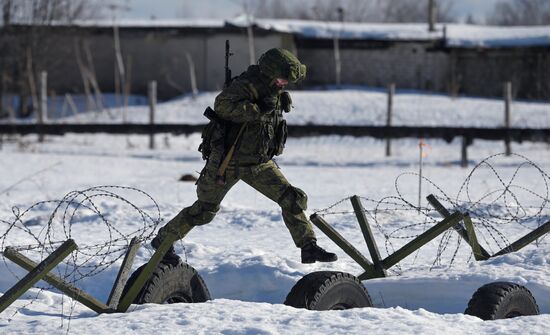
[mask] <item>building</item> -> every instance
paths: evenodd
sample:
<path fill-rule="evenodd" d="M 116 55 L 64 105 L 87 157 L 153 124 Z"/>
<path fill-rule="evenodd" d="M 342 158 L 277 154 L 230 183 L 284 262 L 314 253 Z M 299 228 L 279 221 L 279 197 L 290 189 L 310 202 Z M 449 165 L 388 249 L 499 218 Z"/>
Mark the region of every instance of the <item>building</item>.
<path fill-rule="evenodd" d="M 463 25 L 438 25 L 436 31 L 429 33 L 427 24 L 374 24 L 281 20 L 255 20 L 252 30 L 244 19 L 230 21 L 206 20 L 150 21 L 126 21 L 117 23 L 125 79 L 116 75 L 118 61 L 115 51 L 114 28 L 112 22 L 82 22 L 70 25 L 29 26 L 21 23 L 2 28 L 0 59 L 3 92 L 16 94 L 27 100 L 36 89 L 31 87 L 28 74 L 31 67 L 36 79 L 40 71 L 47 71 L 49 93 L 121 92 L 123 83 L 131 94 L 146 95 L 148 81 L 157 80 L 159 98 L 168 99 L 191 91 L 191 70 L 195 75 L 198 90 L 218 90 L 223 86 L 225 39 L 230 41 L 233 54 L 230 64 L 234 76 L 244 71 L 250 62 L 249 40 L 251 31 L 256 57 L 269 48 L 281 47 L 293 50 L 308 67 L 308 77 L 298 88 L 333 85 L 337 82 L 335 55 L 340 57 L 340 84 L 345 85 L 364 85 L 383 88 L 394 82 L 398 88 L 436 91 L 446 93 L 490 97 L 502 97 L 503 82 L 512 81 L 515 98 L 528 99 L 550 99 L 550 27 L 516 27 L 512 28 Z"/>

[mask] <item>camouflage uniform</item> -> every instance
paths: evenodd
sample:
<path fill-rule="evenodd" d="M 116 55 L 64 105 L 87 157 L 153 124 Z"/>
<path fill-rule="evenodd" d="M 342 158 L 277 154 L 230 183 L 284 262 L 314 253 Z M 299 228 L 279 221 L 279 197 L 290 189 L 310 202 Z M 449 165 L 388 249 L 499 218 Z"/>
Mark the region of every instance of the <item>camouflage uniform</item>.
<path fill-rule="evenodd" d="M 211 153 L 197 183 L 197 193 L 198 199 L 192 206 L 185 208 L 163 228 L 159 232 L 159 236 L 162 240 L 169 233 L 176 238 L 181 238 L 190 230 L 190 226 L 202 225 L 211 222 L 220 208 L 220 204 L 227 193 L 240 179 L 280 205 L 284 221 L 297 247 L 301 248 L 308 243 L 316 240 L 311 224 L 304 213 L 307 207 L 307 196 L 303 191 L 291 185 L 271 158 L 281 153 L 286 139 L 286 123 L 283 118 L 282 110 L 290 111 L 291 97 L 273 84 L 275 78 L 283 78 L 295 82 L 305 77 L 305 68 L 294 55 L 283 49 L 271 49 L 260 58 L 259 65 L 252 65 L 216 97 L 214 108 L 217 116 L 226 121 L 225 132 L 213 135 L 211 141 Z M 216 181 L 218 169 L 225 154 L 233 143 L 236 143 L 236 149 L 225 175 L 225 185 L 219 185 Z M 244 126 L 241 136 L 236 136 Z"/>

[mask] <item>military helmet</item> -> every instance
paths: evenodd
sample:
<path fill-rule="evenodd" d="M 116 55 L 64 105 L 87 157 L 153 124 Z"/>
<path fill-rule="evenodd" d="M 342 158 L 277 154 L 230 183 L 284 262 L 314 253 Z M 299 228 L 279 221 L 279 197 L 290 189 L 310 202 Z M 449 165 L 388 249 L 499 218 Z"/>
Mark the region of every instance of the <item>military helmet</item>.
<path fill-rule="evenodd" d="M 259 59 L 258 64 L 262 73 L 270 78 L 284 78 L 292 82 L 296 82 L 304 78 L 306 74 L 306 66 L 299 61 L 290 51 L 280 48 L 272 48 L 263 54 Z"/>

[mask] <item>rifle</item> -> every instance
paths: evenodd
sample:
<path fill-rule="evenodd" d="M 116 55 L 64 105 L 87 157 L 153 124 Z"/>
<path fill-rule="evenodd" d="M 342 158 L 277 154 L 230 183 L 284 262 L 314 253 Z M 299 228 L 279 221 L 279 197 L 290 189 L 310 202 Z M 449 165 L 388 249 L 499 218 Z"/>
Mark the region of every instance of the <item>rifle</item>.
<path fill-rule="evenodd" d="M 229 57 L 233 55 L 234 54 L 230 52 L 230 45 L 229 40 L 226 40 L 225 47 L 225 75 L 224 88 L 228 87 L 231 81 L 232 73 L 230 68 L 229 67 Z"/>
<path fill-rule="evenodd" d="M 244 130 L 247 123 L 244 123 L 239 130 L 238 134 L 234 142 L 229 150 L 225 155 L 223 160 L 218 169 L 216 177 L 216 183 L 221 186 L 225 185 L 225 173 L 227 169 L 235 151 L 238 142 Z M 225 47 L 225 77 L 224 88 L 226 88 L 230 85 L 231 81 L 231 70 L 229 67 L 229 57 L 233 55 L 230 51 L 230 45 L 229 40 L 226 40 Z"/>

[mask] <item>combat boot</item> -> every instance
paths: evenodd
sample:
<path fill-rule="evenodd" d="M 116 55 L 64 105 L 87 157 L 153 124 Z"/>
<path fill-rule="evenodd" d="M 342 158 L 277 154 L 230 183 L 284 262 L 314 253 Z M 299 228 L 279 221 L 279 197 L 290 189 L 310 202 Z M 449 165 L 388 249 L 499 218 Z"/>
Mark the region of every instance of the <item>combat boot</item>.
<path fill-rule="evenodd" d="M 166 264 L 170 264 L 175 266 L 182 262 L 182 259 L 176 254 L 174 246 L 172 244 L 164 256 L 161 262 L 165 263 Z M 158 235 L 151 241 L 151 246 L 156 250 L 158 249 L 162 242 Z"/>
<path fill-rule="evenodd" d="M 305 264 L 308 263 L 313 263 L 317 261 L 320 262 L 333 262 L 338 259 L 336 254 L 328 252 L 322 248 L 318 246 L 314 240 L 301 248 L 301 262 Z"/>

